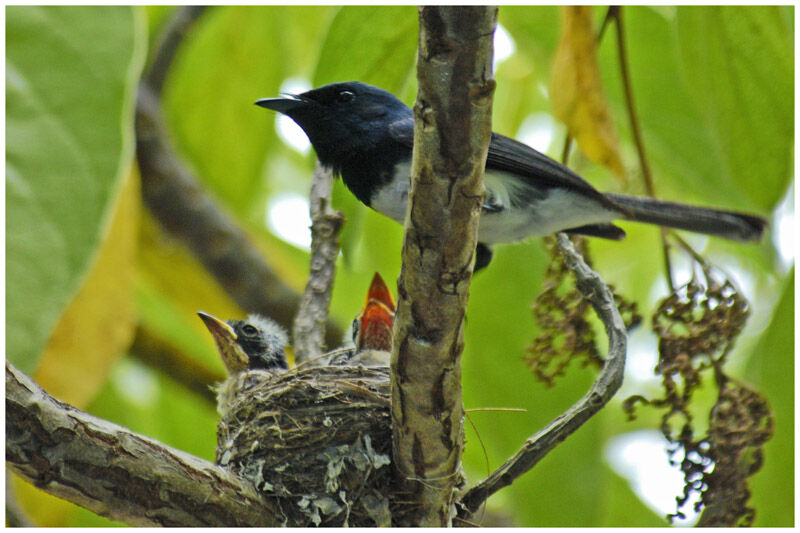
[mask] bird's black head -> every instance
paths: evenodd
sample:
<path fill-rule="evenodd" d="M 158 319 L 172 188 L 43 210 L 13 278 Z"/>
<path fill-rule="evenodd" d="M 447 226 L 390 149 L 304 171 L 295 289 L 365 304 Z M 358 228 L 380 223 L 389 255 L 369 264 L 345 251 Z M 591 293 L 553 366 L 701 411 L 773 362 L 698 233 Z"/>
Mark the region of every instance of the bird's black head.
<path fill-rule="evenodd" d="M 337 169 L 344 161 L 379 145 L 388 134 L 387 127 L 390 123 L 412 116 L 411 109 L 389 92 L 374 86 L 354 81 L 329 84 L 298 95 L 287 95 L 281 98 L 267 98 L 256 101 L 257 105 L 283 113 L 293 119 L 306 133 L 322 164 Z"/>

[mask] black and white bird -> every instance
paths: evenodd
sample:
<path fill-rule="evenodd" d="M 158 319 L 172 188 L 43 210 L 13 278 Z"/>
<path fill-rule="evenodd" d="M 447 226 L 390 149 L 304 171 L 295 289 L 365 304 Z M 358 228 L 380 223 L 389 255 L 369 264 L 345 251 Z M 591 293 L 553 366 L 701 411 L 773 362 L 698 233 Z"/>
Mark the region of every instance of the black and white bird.
<path fill-rule="evenodd" d="M 754 241 L 760 238 L 767 223 L 762 217 L 748 214 L 687 205 L 648 198 L 600 192 L 570 169 L 528 146 L 508 137 L 492 133 L 484 176 L 486 192 L 479 228 L 475 270 L 487 266 L 491 259 L 491 244 L 512 242 L 562 231 L 612 239 L 622 239 L 626 233 L 611 223 L 616 220 L 631 220 L 702 233 L 739 241 Z M 301 94 L 257 100 L 257 105 L 283 113 L 293 119 L 306 133 L 321 163 L 340 175 L 351 192 L 364 204 L 402 224 L 404 220 L 408 202 L 414 119 L 412 110 L 388 91 L 359 82 L 345 82 L 326 85 Z"/>

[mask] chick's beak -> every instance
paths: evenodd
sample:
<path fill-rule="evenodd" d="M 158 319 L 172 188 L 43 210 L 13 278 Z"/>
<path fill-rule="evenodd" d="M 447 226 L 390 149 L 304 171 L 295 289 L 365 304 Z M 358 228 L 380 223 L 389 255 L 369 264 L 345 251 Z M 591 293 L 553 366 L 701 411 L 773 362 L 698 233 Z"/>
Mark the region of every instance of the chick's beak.
<path fill-rule="evenodd" d="M 365 304 L 365 308 L 369 304 L 371 300 L 383 304 L 393 315 L 396 308 L 395 302 L 389 289 L 379 274 L 376 271 L 369 288 Z"/>
<path fill-rule="evenodd" d="M 371 349 L 387 351 L 391 351 L 393 322 L 395 313 L 395 303 L 390 291 L 383 281 L 380 275 L 376 273 L 369 288 L 365 304 L 358 318 L 359 324 L 358 337 L 356 341 L 356 349 Z"/>
<path fill-rule="evenodd" d="M 238 342 L 238 337 L 230 325 L 214 316 L 199 310 L 197 313 L 211 333 L 227 371 L 231 375 L 244 371 L 249 368 L 249 359 L 244 351 Z"/>

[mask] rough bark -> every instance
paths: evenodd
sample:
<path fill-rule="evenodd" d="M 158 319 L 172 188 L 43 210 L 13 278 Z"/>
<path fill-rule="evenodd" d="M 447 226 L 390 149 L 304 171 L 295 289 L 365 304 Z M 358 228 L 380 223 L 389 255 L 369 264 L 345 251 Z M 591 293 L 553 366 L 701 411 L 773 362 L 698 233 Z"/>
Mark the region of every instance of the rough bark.
<path fill-rule="evenodd" d="M 278 513 L 258 495 L 251 483 L 218 466 L 83 412 L 53 398 L 28 377 L 6 361 L 6 464 L 10 470 L 46 492 L 86 508 L 100 515 L 135 526 L 279 526 Z"/>
<path fill-rule="evenodd" d="M 463 323 L 476 246 L 477 230 L 484 193 L 483 173 L 491 130 L 491 104 L 495 83 L 492 77 L 492 40 L 497 14 L 497 7 L 442 7 L 428 6 L 419 8 L 420 28 L 418 64 L 419 91 L 414 110 L 415 122 L 411 188 L 402 255 L 403 265 L 398 284 L 398 310 L 395 323 L 392 374 L 393 453 L 395 465 L 417 509 L 403 525 L 426 526 L 448 526 L 454 516 L 455 490 L 464 482 L 461 470 L 464 413 L 461 398 L 461 375 L 460 358 L 463 347 Z"/>
<path fill-rule="evenodd" d="M 293 347 L 297 363 L 322 355 L 325 347 L 325 336 L 329 305 L 335 277 L 335 264 L 340 249 L 338 237 L 344 222 L 344 216 L 331 207 L 333 177 L 330 172 L 318 164 L 312 179 L 310 198 L 311 231 L 312 235 L 309 276 L 293 326 Z"/>

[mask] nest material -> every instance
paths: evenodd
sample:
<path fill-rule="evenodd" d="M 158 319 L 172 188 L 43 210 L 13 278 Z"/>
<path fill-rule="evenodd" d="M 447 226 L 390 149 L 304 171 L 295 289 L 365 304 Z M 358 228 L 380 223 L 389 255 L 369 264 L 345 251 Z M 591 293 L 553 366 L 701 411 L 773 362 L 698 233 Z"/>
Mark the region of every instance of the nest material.
<path fill-rule="evenodd" d="M 390 463 L 391 447 L 390 383 L 389 368 L 341 367 L 303 367 L 279 374 L 252 370 L 228 379 L 219 390 L 219 409 L 222 416 L 217 433 L 217 463 L 252 481 L 265 497 L 278 498 L 287 524 L 294 526 L 310 525 L 351 526 L 389 526 L 397 510 L 395 481 Z"/>

